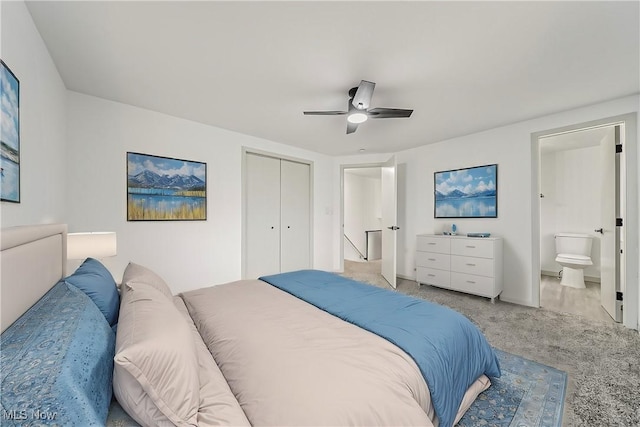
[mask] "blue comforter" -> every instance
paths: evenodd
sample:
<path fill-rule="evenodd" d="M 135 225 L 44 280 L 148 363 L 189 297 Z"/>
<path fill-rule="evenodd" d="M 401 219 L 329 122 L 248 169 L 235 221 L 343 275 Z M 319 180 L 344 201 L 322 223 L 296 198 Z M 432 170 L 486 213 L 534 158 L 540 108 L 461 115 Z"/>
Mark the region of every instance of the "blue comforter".
<path fill-rule="evenodd" d="M 492 377 L 500 377 L 498 358 L 480 331 L 466 317 L 455 311 L 437 304 L 361 283 L 332 273 L 313 270 L 303 270 L 294 272 L 262 277 L 260 279 L 321 309 L 384 338 L 401 348 L 414 359 L 427 383 L 435 411 L 442 427 L 452 426 L 466 390 L 482 374 Z"/>

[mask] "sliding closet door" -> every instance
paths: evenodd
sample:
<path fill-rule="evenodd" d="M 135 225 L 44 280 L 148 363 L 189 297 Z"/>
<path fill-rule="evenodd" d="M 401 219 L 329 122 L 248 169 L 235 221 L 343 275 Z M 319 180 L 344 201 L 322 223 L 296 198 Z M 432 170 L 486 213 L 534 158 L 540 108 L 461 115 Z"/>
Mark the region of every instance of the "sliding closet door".
<path fill-rule="evenodd" d="M 281 272 L 292 271 L 311 268 L 310 257 L 310 165 L 286 160 L 281 160 L 280 166 L 281 174 L 281 246 L 280 251 L 281 255 L 280 266 Z"/>
<path fill-rule="evenodd" d="M 246 185 L 245 189 L 246 225 L 245 278 L 254 279 L 263 275 L 274 274 L 280 272 L 280 159 L 246 153 Z"/>

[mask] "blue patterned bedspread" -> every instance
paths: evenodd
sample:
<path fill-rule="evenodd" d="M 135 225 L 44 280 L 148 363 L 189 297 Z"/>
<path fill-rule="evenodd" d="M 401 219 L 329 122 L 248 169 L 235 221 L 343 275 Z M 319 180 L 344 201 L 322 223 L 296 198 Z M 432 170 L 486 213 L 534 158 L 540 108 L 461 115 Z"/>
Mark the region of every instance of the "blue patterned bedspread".
<path fill-rule="evenodd" d="M 112 376 L 115 345 L 115 335 L 99 309 L 82 291 L 61 281 L 56 285 L 0 336 L 1 355 L 0 360 L 0 425 L 33 426 L 51 425 L 60 426 L 101 426 L 105 424 L 112 393 Z"/>
<path fill-rule="evenodd" d="M 382 337 L 401 348 L 414 359 L 427 383 L 436 414 L 442 427 L 452 426 L 466 390 L 482 374 L 492 377 L 499 377 L 501 373 L 497 356 L 480 331 L 466 317 L 451 309 L 416 298 L 368 285 L 331 273 L 314 270 L 304 270 L 262 277 L 260 279 L 325 311 Z"/>

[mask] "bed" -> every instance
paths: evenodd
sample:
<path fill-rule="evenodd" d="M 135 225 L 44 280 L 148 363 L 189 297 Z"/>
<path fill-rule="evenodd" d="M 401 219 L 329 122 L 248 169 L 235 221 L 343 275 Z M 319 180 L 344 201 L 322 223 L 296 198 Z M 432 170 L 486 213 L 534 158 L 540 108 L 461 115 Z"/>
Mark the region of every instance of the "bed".
<path fill-rule="evenodd" d="M 173 295 L 164 280 L 148 268 L 132 263 L 126 269 L 118 292 L 112 278 L 96 287 L 86 279 L 101 275 L 99 263 L 88 260 L 73 275 L 66 277 L 66 225 L 46 225 L 2 229 L 2 294 L 2 423 L 25 425 L 55 424 L 62 425 L 126 425 L 135 422 L 145 425 L 454 425 L 481 392 L 491 385 L 488 377 L 500 376 L 497 357 L 480 332 L 466 318 L 446 308 L 346 279 L 331 273 L 310 270 L 239 281 Z M 126 414 L 127 419 L 114 421 L 114 414 Z M 92 273 L 81 278 L 82 268 Z M 422 335 L 423 330 L 432 330 L 431 336 Z M 114 304 L 111 285 L 118 301 Z"/>

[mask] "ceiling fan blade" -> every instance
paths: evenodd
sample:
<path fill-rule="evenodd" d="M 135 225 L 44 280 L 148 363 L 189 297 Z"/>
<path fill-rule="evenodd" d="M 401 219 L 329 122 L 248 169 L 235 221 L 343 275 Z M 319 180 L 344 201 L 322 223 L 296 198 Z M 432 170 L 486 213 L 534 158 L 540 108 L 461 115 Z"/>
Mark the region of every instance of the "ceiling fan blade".
<path fill-rule="evenodd" d="M 371 118 L 401 118 L 410 117 L 413 111 L 413 110 L 404 109 L 382 108 L 374 108 L 367 111 L 368 116 Z"/>
<path fill-rule="evenodd" d="M 347 122 L 347 127 L 346 134 L 350 134 L 355 132 L 358 126 L 358 123 L 355 123 Z"/>
<path fill-rule="evenodd" d="M 362 80 L 359 85 L 355 94 L 352 101 L 353 106 L 359 109 L 366 109 L 369 107 L 375 86 L 376 83 Z"/>
<path fill-rule="evenodd" d="M 306 115 L 343 115 L 348 113 L 345 111 L 304 111 L 303 114 Z"/>

